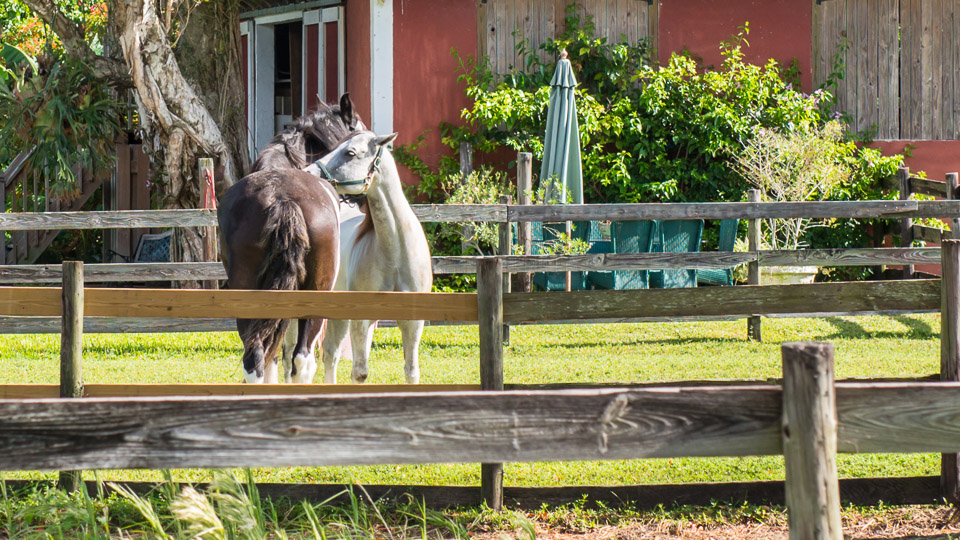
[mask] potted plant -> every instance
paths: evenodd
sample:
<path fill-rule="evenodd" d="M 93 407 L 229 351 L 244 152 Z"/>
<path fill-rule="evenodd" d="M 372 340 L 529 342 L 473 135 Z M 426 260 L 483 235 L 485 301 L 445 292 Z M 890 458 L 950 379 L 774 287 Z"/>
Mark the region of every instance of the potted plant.
<path fill-rule="evenodd" d="M 851 171 L 836 158 L 841 141 L 842 127 L 838 121 L 831 121 L 822 126 L 810 125 L 795 128 L 789 131 L 761 128 L 750 141 L 744 144 L 740 154 L 733 156 L 735 170 L 761 191 L 761 200 L 778 202 L 824 200 L 830 198 Z M 804 236 L 811 227 L 822 226 L 821 222 L 808 218 L 762 219 L 760 249 L 775 250 L 794 250 L 806 247 Z M 772 284 L 813 282 L 817 272 L 817 266 L 761 267 L 761 282 Z"/>

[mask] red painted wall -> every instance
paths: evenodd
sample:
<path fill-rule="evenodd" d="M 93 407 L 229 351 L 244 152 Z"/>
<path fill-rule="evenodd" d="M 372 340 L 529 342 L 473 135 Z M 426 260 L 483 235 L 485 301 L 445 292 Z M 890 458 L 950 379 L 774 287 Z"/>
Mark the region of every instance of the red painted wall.
<path fill-rule="evenodd" d="M 898 140 L 894 141 L 878 141 L 868 146 L 878 148 L 886 155 L 903 152 L 910 145 L 910 156 L 905 158 L 905 165 L 909 167 L 914 174 L 920 171 L 925 172 L 927 177 L 934 180 L 943 181 L 947 172 L 960 172 L 960 141 L 955 140 L 945 141 L 930 140 L 918 141 Z"/>
<path fill-rule="evenodd" d="M 687 49 L 703 59 L 705 65 L 719 65 L 722 60 L 718 45 L 737 33 L 740 26 L 749 21 L 750 32 L 747 38 L 750 46 L 744 48 L 745 58 L 748 62 L 763 65 L 772 57 L 785 67 L 796 57 L 802 70 L 801 81 L 804 88 L 809 91 L 812 85 L 811 51 L 812 3 L 790 0 L 660 0 L 659 57 L 661 63 L 667 62 L 673 52 Z"/>
<path fill-rule="evenodd" d="M 350 93 L 350 97 L 354 104 L 356 110 L 369 128 L 371 106 L 370 67 L 370 5 L 368 1 L 360 0 L 345 3 L 345 25 L 346 91 Z"/>
<path fill-rule="evenodd" d="M 399 132 L 398 144 L 412 143 L 423 133 L 426 138 L 426 146 L 419 152 L 428 164 L 435 167 L 441 155 L 450 151 L 441 145 L 438 127 L 441 121 L 456 123 L 460 121 L 460 111 L 470 105 L 462 85 L 457 82 L 458 64 L 450 49 L 456 49 L 461 56 L 475 56 L 477 51 L 477 7 L 473 0 L 442 0 L 424 1 L 394 0 L 394 131 Z M 404 175 L 407 183 L 415 180 Z"/>

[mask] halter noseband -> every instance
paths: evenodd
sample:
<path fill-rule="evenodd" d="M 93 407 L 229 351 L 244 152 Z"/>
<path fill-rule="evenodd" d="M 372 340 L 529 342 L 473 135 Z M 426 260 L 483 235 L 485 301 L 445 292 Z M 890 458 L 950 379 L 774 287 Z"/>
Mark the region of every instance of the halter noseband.
<path fill-rule="evenodd" d="M 383 146 L 379 146 L 378 150 L 368 173 L 363 179 L 355 180 L 339 180 L 334 177 L 327 167 L 318 160 L 313 163 L 320 169 L 321 173 L 320 177 L 325 179 L 336 188 L 342 186 L 364 185 L 361 194 L 366 193 L 374 176 L 380 172 L 380 167 L 382 159 L 383 150 Z"/>

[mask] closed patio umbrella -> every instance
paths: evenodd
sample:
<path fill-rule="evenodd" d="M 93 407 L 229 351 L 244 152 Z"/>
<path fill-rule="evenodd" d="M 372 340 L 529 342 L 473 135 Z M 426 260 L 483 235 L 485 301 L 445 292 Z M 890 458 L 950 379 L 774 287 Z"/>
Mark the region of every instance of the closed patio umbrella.
<path fill-rule="evenodd" d="M 566 50 L 563 50 L 552 80 L 549 100 L 540 183 L 545 192 L 546 202 L 583 204 L 581 157 L 578 126 L 574 96 L 577 83 Z"/>

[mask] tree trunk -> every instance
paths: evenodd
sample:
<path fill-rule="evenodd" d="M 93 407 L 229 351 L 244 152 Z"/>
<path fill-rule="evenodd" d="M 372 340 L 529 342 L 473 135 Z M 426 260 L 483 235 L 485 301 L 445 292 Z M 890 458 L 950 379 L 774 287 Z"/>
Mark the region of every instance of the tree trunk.
<path fill-rule="evenodd" d="M 218 193 L 231 186 L 247 167 L 246 139 L 242 125 L 242 85 L 240 80 L 238 23 L 236 9 L 223 6 L 234 3 L 203 2 L 194 10 L 175 51 L 171 45 L 154 0 L 110 0 L 109 7 L 112 12 L 113 32 L 120 44 L 135 87 L 144 149 L 150 158 L 164 191 L 163 208 L 198 208 L 201 204 L 202 184 L 198 175 L 197 158 L 214 157 L 219 174 Z M 173 255 L 174 260 L 189 262 L 202 260 L 202 245 L 198 230 L 178 229 L 179 233 Z"/>

